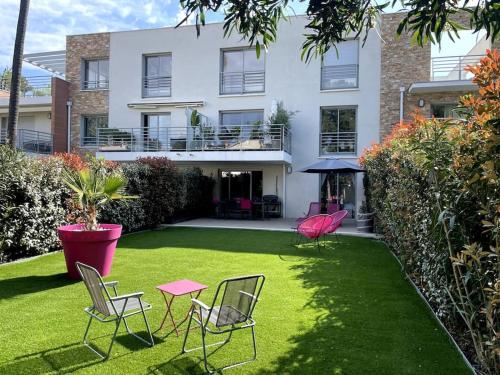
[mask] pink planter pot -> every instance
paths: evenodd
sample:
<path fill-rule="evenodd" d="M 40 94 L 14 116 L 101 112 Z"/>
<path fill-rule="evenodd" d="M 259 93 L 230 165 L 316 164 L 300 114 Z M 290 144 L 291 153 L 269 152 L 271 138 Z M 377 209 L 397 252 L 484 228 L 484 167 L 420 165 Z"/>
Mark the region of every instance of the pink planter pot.
<path fill-rule="evenodd" d="M 105 230 L 93 231 L 84 231 L 82 224 L 70 225 L 58 227 L 58 236 L 62 243 L 69 277 L 73 279 L 81 279 L 75 264 L 77 261 L 91 266 L 97 269 L 102 276 L 106 276 L 110 273 L 117 242 L 121 235 L 122 226 L 117 224 L 100 224 L 100 227 Z"/>

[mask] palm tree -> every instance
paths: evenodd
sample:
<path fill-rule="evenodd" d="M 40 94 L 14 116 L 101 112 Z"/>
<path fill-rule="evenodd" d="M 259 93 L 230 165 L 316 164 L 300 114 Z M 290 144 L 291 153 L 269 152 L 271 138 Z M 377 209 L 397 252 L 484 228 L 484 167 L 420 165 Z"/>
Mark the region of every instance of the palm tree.
<path fill-rule="evenodd" d="M 13 56 L 12 71 L 9 105 L 9 113 L 7 127 L 7 142 L 11 148 L 15 148 L 16 140 L 16 131 L 19 108 L 19 101 L 20 85 L 21 81 L 20 77 L 22 66 L 22 59 L 24 47 L 24 42 L 27 24 L 27 20 L 30 0 L 20 0 L 20 5 L 14 50 Z"/>

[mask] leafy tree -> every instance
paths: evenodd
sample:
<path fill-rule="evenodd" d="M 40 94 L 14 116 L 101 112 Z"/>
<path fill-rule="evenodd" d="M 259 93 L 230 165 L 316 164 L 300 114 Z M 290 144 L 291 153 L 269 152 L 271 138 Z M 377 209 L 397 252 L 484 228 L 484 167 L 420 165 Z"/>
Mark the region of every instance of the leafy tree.
<path fill-rule="evenodd" d="M 205 25 L 207 12 L 224 11 L 224 35 L 228 37 L 234 30 L 254 45 L 258 56 L 262 47 L 266 48 L 276 40 L 279 20 L 285 19 L 291 3 L 307 3 L 306 13 L 309 18 L 306 30 L 301 57 L 308 62 L 314 56 L 321 56 L 332 46 L 344 40 L 347 35 L 352 32 L 358 37 L 364 32 L 363 41 L 366 41 L 368 30 L 376 25 L 378 16 L 390 5 L 408 10 L 398 28 L 397 33 L 409 32 L 418 44 L 422 45 L 429 41 L 439 43 L 443 35 L 447 34 L 451 37 L 458 37 L 458 31 L 465 28 L 454 19 L 458 12 L 464 12 L 469 15 L 469 26 L 475 33 L 484 28 L 488 36 L 495 40 L 500 34 L 500 1 L 479 0 L 474 7 L 469 0 L 460 1 L 454 0 L 388 0 L 384 2 L 365 0 L 252 0 L 246 1 L 234 0 L 181 0 L 180 3 L 186 14 L 177 26 L 186 23 L 189 17 L 194 17 L 198 36 L 201 31 L 200 25 Z"/>
<path fill-rule="evenodd" d="M 0 89 L 10 91 L 11 84 L 12 80 L 12 69 L 5 67 L 0 77 Z M 26 78 L 27 77 L 21 76 L 20 79 L 20 92 L 23 94 L 33 89 L 32 87 Z"/>

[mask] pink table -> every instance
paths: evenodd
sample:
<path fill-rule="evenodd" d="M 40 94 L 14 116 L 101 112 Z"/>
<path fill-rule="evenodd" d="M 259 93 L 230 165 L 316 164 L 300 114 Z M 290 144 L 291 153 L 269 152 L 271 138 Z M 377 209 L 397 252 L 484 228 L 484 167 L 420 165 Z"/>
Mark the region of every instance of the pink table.
<path fill-rule="evenodd" d="M 184 279 L 161 285 L 156 287 L 162 294 L 165 301 L 167 311 L 158 330 L 154 331 L 157 332 L 162 329 L 167 318 L 169 315 L 174 330 L 178 337 L 180 331 L 178 328 L 179 325 L 186 321 L 192 308 L 190 308 L 186 316 L 180 321 L 175 321 L 171 309 L 174 298 L 177 297 L 189 294 L 191 298 L 198 298 L 202 291 L 207 288 L 207 286 L 190 280 Z M 197 293 L 195 297 L 193 297 L 193 293 Z M 167 294 L 171 296 L 167 299 Z"/>

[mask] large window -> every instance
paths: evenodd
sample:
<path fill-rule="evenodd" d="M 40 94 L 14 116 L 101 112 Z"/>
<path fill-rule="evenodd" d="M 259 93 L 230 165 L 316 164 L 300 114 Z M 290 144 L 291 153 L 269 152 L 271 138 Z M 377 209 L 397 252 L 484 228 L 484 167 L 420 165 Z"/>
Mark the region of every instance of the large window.
<path fill-rule="evenodd" d="M 349 213 L 349 217 L 355 217 L 356 210 L 355 187 L 355 173 L 337 173 L 331 172 L 327 173 L 321 174 L 321 198 L 322 202 L 329 203 L 339 204 L 341 208 L 347 210 Z"/>
<path fill-rule="evenodd" d="M 233 111 L 221 112 L 221 125 L 225 126 L 229 126 L 233 125 L 237 126 L 248 125 L 257 125 L 263 123 L 263 112 L 264 111 L 260 110 L 250 111 Z"/>
<path fill-rule="evenodd" d="M 170 113 L 156 113 L 154 114 L 143 114 L 143 131 L 142 138 L 144 149 L 144 151 L 148 151 L 162 150 L 166 149 L 166 143 L 168 134 L 167 128 L 170 124 L 171 120 Z"/>
<path fill-rule="evenodd" d="M 431 116 L 437 118 L 459 118 L 459 116 L 456 111 L 457 105 L 456 103 L 433 103 L 435 104 L 431 104 Z"/>
<path fill-rule="evenodd" d="M 241 50 L 226 50 L 222 51 L 221 64 L 220 89 L 220 94 L 239 94 L 260 92 L 264 92 L 265 86 L 265 62 L 263 54 L 257 58 L 255 49 L 245 49 Z"/>
<path fill-rule="evenodd" d="M 159 55 L 150 55 L 144 56 L 144 62 L 143 93 L 143 97 L 166 97 L 171 96 L 171 82 L 172 60 L 171 54 L 163 54 Z"/>
<path fill-rule="evenodd" d="M 85 60 L 83 64 L 84 68 L 83 80 L 82 85 L 82 89 L 88 90 L 107 89 L 109 85 L 109 61 L 106 59 L 97 59 L 93 60 Z"/>
<path fill-rule="evenodd" d="M 98 128 L 108 128 L 108 115 L 87 115 L 82 117 L 82 123 L 81 146 L 93 146 L 97 144 Z"/>
<path fill-rule="evenodd" d="M 254 200 L 258 200 L 262 198 L 262 189 L 263 171 L 222 171 L 220 177 L 220 197 L 221 201 L 227 201 L 232 199 L 243 198 Z"/>
<path fill-rule="evenodd" d="M 336 107 L 332 108 L 321 108 L 321 125 L 320 148 L 320 154 L 343 153 L 356 153 L 357 134 L 356 131 L 356 107 Z"/>
<path fill-rule="evenodd" d="M 350 88 L 354 88 L 358 87 L 358 40 L 349 40 L 337 44 L 337 48 L 331 47 L 323 57 L 321 72 L 321 90 Z"/>

